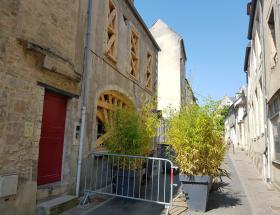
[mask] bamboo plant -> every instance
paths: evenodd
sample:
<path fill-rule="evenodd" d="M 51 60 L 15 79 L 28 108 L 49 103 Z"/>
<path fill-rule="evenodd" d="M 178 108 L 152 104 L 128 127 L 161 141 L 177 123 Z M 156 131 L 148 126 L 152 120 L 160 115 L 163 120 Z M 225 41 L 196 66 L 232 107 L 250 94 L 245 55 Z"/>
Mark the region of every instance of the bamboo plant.
<path fill-rule="evenodd" d="M 207 175 L 215 177 L 220 174 L 221 169 L 220 167 L 223 161 L 226 149 L 223 138 L 223 129 L 220 123 L 220 111 L 217 104 L 209 100 L 205 105 L 201 106 L 195 105 L 189 105 L 181 109 L 179 113 L 174 113 L 170 120 L 167 135 L 167 141 L 174 148 L 176 155 L 174 159 L 179 168 L 181 173 L 192 176 L 199 175 Z"/>

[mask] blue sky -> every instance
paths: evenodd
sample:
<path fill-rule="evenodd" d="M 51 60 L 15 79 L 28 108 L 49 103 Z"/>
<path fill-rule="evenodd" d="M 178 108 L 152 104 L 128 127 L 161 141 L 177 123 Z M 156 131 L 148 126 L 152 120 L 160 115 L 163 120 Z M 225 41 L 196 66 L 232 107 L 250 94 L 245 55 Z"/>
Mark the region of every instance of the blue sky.
<path fill-rule="evenodd" d="M 246 80 L 245 74 L 243 71 L 245 48 L 247 44 L 248 17 L 246 14 L 246 7 L 248 0 L 154 0 L 135 0 L 136 7 L 149 28 L 159 17 L 180 34 L 184 39 L 188 58 L 186 68 L 187 78 L 190 79 L 197 97 L 200 101 L 203 100 L 203 96 L 211 96 L 215 99 L 219 99 L 226 94 L 232 96 Z"/>

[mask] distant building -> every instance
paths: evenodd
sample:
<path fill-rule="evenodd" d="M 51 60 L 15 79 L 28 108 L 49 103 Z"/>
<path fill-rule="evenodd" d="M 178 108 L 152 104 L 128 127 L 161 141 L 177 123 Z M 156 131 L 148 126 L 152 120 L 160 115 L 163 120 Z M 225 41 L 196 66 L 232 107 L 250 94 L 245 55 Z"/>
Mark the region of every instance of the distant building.
<path fill-rule="evenodd" d="M 220 108 L 227 107 L 231 106 L 235 100 L 235 97 L 230 97 L 226 95 L 221 99 L 220 103 L 219 107 L 220 105 Z"/>
<path fill-rule="evenodd" d="M 231 106 L 229 108 L 229 113 L 225 120 L 225 139 L 227 140 L 229 136 L 235 146 L 236 147 L 238 147 L 243 150 L 247 149 L 247 142 L 245 130 L 246 104 L 246 88 L 242 87 L 239 91 L 240 92 L 236 93 L 235 99 Z"/>
<path fill-rule="evenodd" d="M 190 86 L 185 79 L 185 64 L 187 59 L 186 54 L 183 38 L 179 34 L 174 31 L 165 23 L 159 19 L 150 29 L 150 30 L 156 41 L 160 45 L 161 50 L 158 55 L 158 109 L 163 111 L 163 116 L 167 117 L 168 115 L 166 111 L 170 108 L 178 111 L 183 104 L 186 104 L 187 96 L 186 94 L 191 92 L 193 92 L 189 90 Z"/>

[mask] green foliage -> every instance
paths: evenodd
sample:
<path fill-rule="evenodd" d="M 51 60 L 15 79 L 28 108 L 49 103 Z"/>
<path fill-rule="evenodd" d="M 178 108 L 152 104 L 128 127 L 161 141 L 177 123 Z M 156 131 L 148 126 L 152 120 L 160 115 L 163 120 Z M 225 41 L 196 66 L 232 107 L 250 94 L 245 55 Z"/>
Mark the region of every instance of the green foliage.
<path fill-rule="evenodd" d="M 153 112 L 155 104 L 150 102 L 145 102 L 141 110 L 137 111 L 133 109 L 121 109 L 116 107 L 110 116 L 111 120 L 106 126 L 107 138 L 106 136 L 105 144 L 106 148 L 112 153 L 119 154 L 144 156 L 149 155 L 153 147 L 152 143 L 152 139 L 156 134 L 156 129 L 159 123 L 157 117 L 156 113 Z"/>
<path fill-rule="evenodd" d="M 220 123 L 219 121 L 220 125 L 224 126 L 225 118 L 228 116 L 229 112 L 230 106 L 224 106 L 224 107 L 220 109 Z"/>
<path fill-rule="evenodd" d="M 171 117 L 167 134 L 168 143 L 173 146 L 176 153 L 175 160 L 180 169 L 181 173 L 189 175 L 203 175 L 218 176 L 220 172 L 220 167 L 223 161 L 226 149 L 223 139 L 223 128 L 220 124 L 220 110 L 217 103 L 209 99 L 208 99 L 204 106 L 190 105 L 183 107 L 179 113 L 176 113 Z"/>
<path fill-rule="evenodd" d="M 159 123 L 158 114 L 156 110 L 157 108 L 156 98 L 151 99 L 153 100 L 146 100 L 143 104 L 140 111 L 141 119 L 143 122 L 145 126 L 146 131 L 149 137 L 151 138 L 157 135 L 157 128 L 159 127 Z"/>

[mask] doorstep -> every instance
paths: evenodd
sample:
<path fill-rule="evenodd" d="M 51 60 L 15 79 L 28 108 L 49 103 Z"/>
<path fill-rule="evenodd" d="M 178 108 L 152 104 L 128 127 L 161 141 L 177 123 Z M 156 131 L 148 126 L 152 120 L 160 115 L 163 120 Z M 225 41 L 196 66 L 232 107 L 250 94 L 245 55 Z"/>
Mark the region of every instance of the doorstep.
<path fill-rule="evenodd" d="M 43 202 L 37 205 L 36 210 L 36 215 L 56 215 L 61 214 L 61 213 L 74 207 L 78 204 L 78 198 L 75 196 L 68 195 L 64 195 L 54 199 Z"/>
<path fill-rule="evenodd" d="M 68 184 L 64 183 L 60 181 L 61 182 L 49 183 L 51 184 L 42 185 L 38 186 L 37 191 L 36 197 L 37 203 L 43 202 L 62 195 L 66 195 L 67 189 Z"/>

